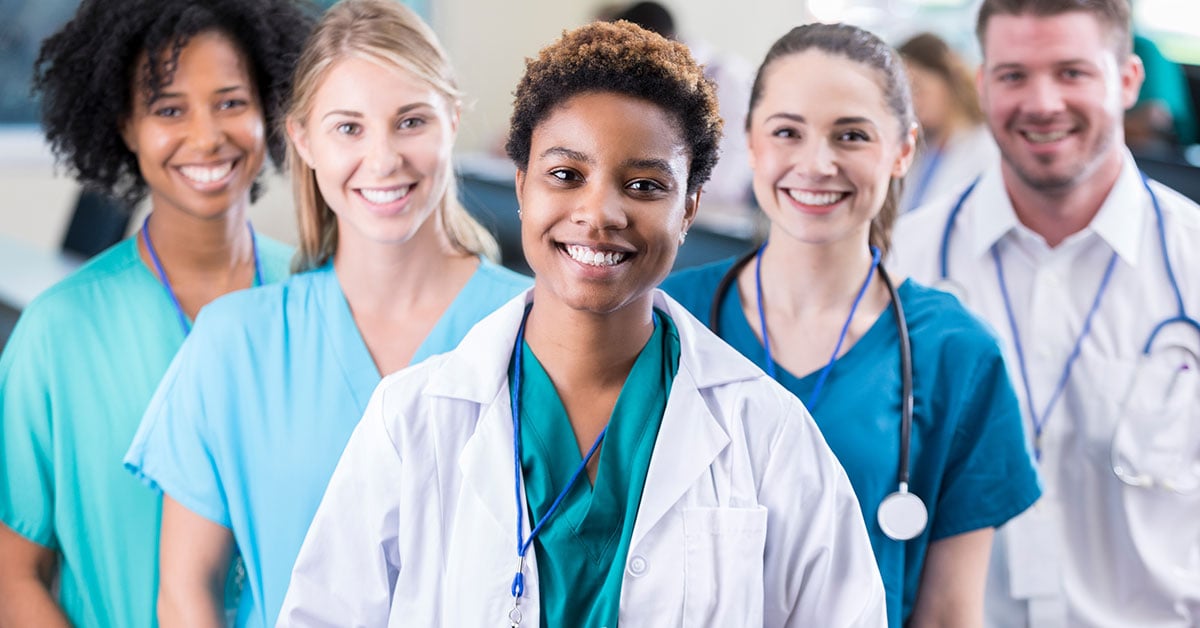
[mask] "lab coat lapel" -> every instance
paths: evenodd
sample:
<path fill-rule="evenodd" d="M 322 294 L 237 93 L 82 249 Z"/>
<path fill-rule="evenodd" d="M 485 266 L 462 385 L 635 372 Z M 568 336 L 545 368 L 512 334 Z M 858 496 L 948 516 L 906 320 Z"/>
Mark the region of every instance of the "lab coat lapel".
<path fill-rule="evenodd" d="M 655 306 L 668 312 L 679 331 L 681 348 L 680 366 L 670 393 L 648 472 L 631 541 L 634 548 L 685 495 L 731 441 L 729 435 L 706 401 L 702 391 L 716 386 L 763 376 L 759 369 L 714 335 L 681 306 L 661 291 L 656 291 Z"/>

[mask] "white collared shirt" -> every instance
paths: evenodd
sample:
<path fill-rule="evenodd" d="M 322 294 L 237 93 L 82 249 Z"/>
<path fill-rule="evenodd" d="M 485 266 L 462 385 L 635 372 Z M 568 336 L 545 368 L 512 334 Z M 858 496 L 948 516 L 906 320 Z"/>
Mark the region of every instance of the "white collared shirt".
<path fill-rule="evenodd" d="M 1033 427 L 1013 336 L 991 251 L 999 253 L 1036 411 L 1043 422 L 1040 442 L 1043 500 L 1003 529 L 993 548 L 986 612 L 990 626 L 1135 626 L 1161 628 L 1200 625 L 1200 495 L 1126 486 L 1113 471 L 1113 437 L 1121 416 L 1127 419 L 1121 429 L 1200 464 L 1200 375 L 1194 367 L 1178 376 L 1178 359 L 1157 352 L 1139 381 L 1152 383 L 1131 398 L 1134 406 L 1151 405 L 1146 389 L 1165 390 L 1164 381 L 1180 382 L 1169 411 L 1140 415 L 1122 407 L 1144 344 L 1157 323 L 1179 314 L 1176 296 L 1166 273 L 1153 204 L 1128 153 L 1120 177 L 1090 225 L 1054 247 L 1019 222 L 1004 187 L 999 164 L 988 169 L 964 203 L 954 223 L 946 253 L 949 279 L 962 288 L 964 303 L 993 327 L 1004 347 L 1032 441 Z M 942 244 L 948 219 L 961 191 L 903 217 L 894 233 L 892 266 L 901 274 L 935 285 L 941 277 Z M 1200 207 L 1162 185 L 1151 183 L 1163 213 L 1167 247 L 1188 316 L 1200 318 Z M 1116 265 L 1060 398 L 1049 416 L 1042 417 L 1083 327 L 1113 253 Z M 1165 331 L 1158 344 L 1174 340 L 1200 354 L 1200 334 L 1179 324 Z M 1151 426 L 1163 417 L 1174 421 Z"/>

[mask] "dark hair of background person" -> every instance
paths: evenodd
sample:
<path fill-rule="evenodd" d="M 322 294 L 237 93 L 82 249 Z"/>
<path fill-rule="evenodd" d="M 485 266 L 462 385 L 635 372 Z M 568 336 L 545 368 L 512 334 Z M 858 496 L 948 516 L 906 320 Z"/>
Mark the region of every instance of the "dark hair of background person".
<path fill-rule="evenodd" d="M 606 23 L 596 22 L 566 33 L 557 41 L 542 49 L 536 59 L 527 60 L 525 73 L 517 86 L 506 151 L 518 168 L 527 170 L 533 131 L 559 105 L 576 95 L 588 92 L 614 92 L 650 102 L 673 115 L 678 122 L 680 134 L 689 149 L 690 164 L 687 182 L 687 194 L 693 194 L 707 181 L 717 160 L 722 125 L 713 83 L 705 77 L 685 46 L 627 22 Z"/>
<path fill-rule="evenodd" d="M 984 120 L 972 72 L 958 55 L 939 36 L 929 33 L 921 33 L 904 42 L 898 49 L 903 59 L 937 75 L 948 87 L 954 105 L 966 120 L 974 124 L 982 124 Z"/>
<path fill-rule="evenodd" d="M 673 17 L 667 8 L 656 2 L 646 1 L 635 3 L 614 15 L 613 21 L 620 20 L 628 21 L 670 39 L 675 39 L 676 29 Z"/>
<path fill-rule="evenodd" d="M 767 74 L 772 64 L 778 59 L 810 50 L 817 50 L 830 55 L 843 57 L 875 71 L 888 109 L 896 116 L 901 135 L 899 139 L 903 142 L 916 121 L 908 79 L 899 55 L 888 45 L 869 31 L 848 24 L 824 24 L 814 23 L 793 28 L 772 45 L 758 70 L 752 88 L 746 126 L 748 131 L 755 110 L 762 97 Z M 890 247 L 891 233 L 899 212 L 899 202 L 902 190 L 902 179 L 892 177 L 883 206 L 870 225 L 869 242 L 886 254 Z"/>
<path fill-rule="evenodd" d="M 1094 14 L 1101 23 L 1111 28 L 1114 46 L 1118 60 L 1123 61 L 1132 53 L 1132 12 L 1129 0 L 984 0 L 979 9 L 976 26 L 976 35 L 980 44 L 984 48 L 987 25 L 992 17 L 997 15 L 1051 17 L 1071 12 L 1082 12 Z"/>
<path fill-rule="evenodd" d="M 135 156 L 122 140 L 121 127 L 132 113 L 134 96 L 151 101 L 171 82 L 181 51 L 196 34 L 213 31 L 226 35 L 244 54 L 265 119 L 268 151 L 277 168 L 283 164 L 286 142 L 280 122 L 288 101 L 294 64 L 318 14 L 315 6 L 295 0 L 84 0 L 71 21 L 43 42 L 34 69 L 33 90 L 41 94 L 42 126 L 54 154 L 85 187 L 119 198 L 131 208 L 148 193 Z M 149 56 L 146 64 L 136 68 L 139 55 L 144 52 Z M 251 197 L 258 195 L 257 183 Z"/>

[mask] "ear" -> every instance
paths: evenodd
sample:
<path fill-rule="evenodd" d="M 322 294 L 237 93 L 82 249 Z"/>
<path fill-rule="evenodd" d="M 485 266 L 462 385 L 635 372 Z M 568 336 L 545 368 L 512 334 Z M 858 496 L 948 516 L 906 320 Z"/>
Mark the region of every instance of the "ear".
<path fill-rule="evenodd" d="M 1130 53 L 1124 61 L 1119 63 L 1118 67 L 1119 71 L 1121 96 L 1123 109 L 1128 110 L 1136 104 L 1142 85 L 1145 79 L 1145 71 L 1143 62 L 1139 56 Z"/>
<path fill-rule="evenodd" d="M 744 131 L 746 141 L 748 161 L 752 171 L 755 170 L 756 163 L 754 145 L 754 138 L 749 129 Z"/>
<path fill-rule="evenodd" d="M 689 230 L 695 219 L 698 211 L 702 189 L 702 187 L 697 189 L 695 193 L 687 196 L 685 199 L 685 211 L 683 220 L 682 231 L 685 232 Z"/>
<path fill-rule="evenodd" d="M 899 154 L 896 159 L 891 174 L 893 178 L 903 178 L 911 166 L 915 156 L 918 134 L 918 126 L 914 122 L 909 128 L 904 136 Z"/>
<path fill-rule="evenodd" d="M 289 138 L 295 148 L 297 153 L 309 168 L 313 169 L 313 161 L 306 128 L 293 117 L 288 117 L 285 122 L 286 131 Z"/>
<path fill-rule="evenodd" d="M 455 102 L 451 109 L 449 118 L 451 134 L 456 137 L 461 115 L 461 103 Z"/>
<path fill-rule="evenodd" d="M 122 119 L 119 124 L 119 131 L 123 142 L 129 151 L 136 154 L 138 152 L 137 143 L 137 137 L 132 124 L 130 115 Z"/>
<path fill-rule="evenodd" d="M 526 175 L 525 171 L 521 169 L 517 169 L 514 180 L 515 186 L 515 192 L 519 209 L 523 204 L 523 187 Z"/>
<path fill-rule="evenodd" d="M 975 86 L 979 102 L 981 107 L 985 113 L 987 108 L 986 103 L 986 92 L 984 84 L 984 67 L 985 59 L 984 63 L 981 63 L 976 70 L 975 75 Z"/>

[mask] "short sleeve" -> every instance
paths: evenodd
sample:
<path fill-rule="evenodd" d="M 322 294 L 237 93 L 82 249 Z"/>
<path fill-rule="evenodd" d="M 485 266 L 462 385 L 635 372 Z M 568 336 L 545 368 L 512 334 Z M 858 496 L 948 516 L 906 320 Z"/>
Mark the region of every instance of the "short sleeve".
<path fill-rule="evenodd" d="M 208 319 L 202 312 L 193 329 L 172 362 L 153 397 L 124 460 L 127 469 L 153 489 L 164 493 L 189 510 L 222 526 L 231 527 L 228 506 L 212 445 L 209 408 L 218 406 L 229 394 L 229 388 L 220 379 L 228 375 L 228 369 L 219 358 L 224 352 L 219 321 Z"/>
<path fill-rule="evenodd" d="M 49 324 L 41 315 L 36 301 L 19 320 L 0 358 L 0 412 L 3 418 L 0 433 L 0 521 L 24 537 L 46 547 L 55 547 L 54 523 L 55 477 L 53 434 L 54 426 L 51 388 L 55 377 L 68 375 L 54 372 L 53 357 L 64 354 L 55 348 Z"/>
<path fill-rule="evenodd" d="M 1041 489 L 1033 459 L 1025 440 L 1019 404 L 998 347 L 989 342 L 989 347 L 972 361 L 976 367 L 957 383 L 944 383 L 940 390 L 955 390 L 957 399 L 950 405 L 952 423 L 955 427 L 937 507 L 938 514 L 932 526 L 930 537 L 932 541 L 983 528 L 1000 526 L 1032 505 L 1041 496 Z M 959 377 L 954 372 L 944 377 Z"/>

